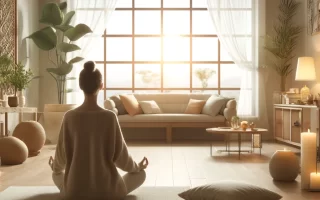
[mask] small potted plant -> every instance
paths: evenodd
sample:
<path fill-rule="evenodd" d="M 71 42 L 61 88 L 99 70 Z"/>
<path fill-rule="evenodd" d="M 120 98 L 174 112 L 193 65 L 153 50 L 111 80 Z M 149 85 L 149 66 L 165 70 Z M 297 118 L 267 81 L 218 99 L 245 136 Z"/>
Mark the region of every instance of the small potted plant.
<path fill-rule="evenodd" d="M 17 107 L 20 103 L 20 106 L 24 106 L 24 98 L 22 98 L 19 100 L 23 102 L 20 102 L 18 100 L 17 94 L 18 90 L 21 94 L 22 92 L 22 90 L 26 88 L 32 79 L 39 78 L 39 76 L 34 77 L 33 74 L 33 73 L 30 69 L 26 70 L 24 69 L 25 67 L 21 63 L 17 63 L 19 64 L 16 64 L 14 69 L 11 70 L 11 72 L 8 77 L 10 83 L 14 88 L 14 96 L 8 97 L 8 103 L 10 107 Z"/>

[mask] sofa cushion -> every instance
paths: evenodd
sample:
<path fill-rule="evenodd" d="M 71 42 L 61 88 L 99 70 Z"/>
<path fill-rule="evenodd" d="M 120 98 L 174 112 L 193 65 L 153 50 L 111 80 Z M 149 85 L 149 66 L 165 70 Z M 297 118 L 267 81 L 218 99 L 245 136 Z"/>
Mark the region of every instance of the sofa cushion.
<path fill-rule="evenodd" d="M 227 103 L 231 101 L 232 100 L 234 100 L 234 98 L 232 98 L 220 96 L 220 97 L 225 99 L 225 102 L 221 108 L 219 112 L 219 114 L 224 115 L 224 111 L 226 107 L 227 109 Z"/>
<path fill-rule="evenodd" d="M 221 110 L 223 106 L 225 106 L 228 100 L 227 98 L 222 97 L 214 95 L 212 95 L 206 102 L 202 110 L 202 114 L 206 114 L 211 116 L 215 116 L 218 115 Z"/>
<path fill-rule="evenodd" d="M 153 101 L 140 101 L 139 103 L 142 109 L 145 114 L 158 114 L 162 113 L 161 110 L 155 101 L 151 100 Z"/>
<path fill-rule="evenodd" d="M 190 99 L 187 107 L 185 111 L 185 114 L 200 114 L 202 110 L 204 105 L 206 102 L 206 100 L 200 100 Z"/>
<path fill-rule="evenodd" d="M 111 96 L 110 98 L 115 104 L 115 106 L 118 112 L 118 115 L 121 115 L 128 114 L 128 113 L 125 108 L 123 103 L 122 102 L 120 98 L 120 96 L 116 95 L 115 96 Z"/>
<path fill-rule="evenodd" d="M 139 92 L 138 94 L 134 94 L 134 95 L 138 101 L 147 101 L 154 100 L 158 105 L 163 113 L 184 113 L 186 109 L 190 99 L 205 100 L 206 100 L 212 95 L 208 94 L 200 94 L 196 93 L 184 94 L 161 93 L 156 93 L 154 94 L 150 93 L 144 94 L 146 93 L 141 94 Z"/>
<path fill-rule="evenodd" d="M 106 99 L 104 103 L 104 108 L 112 111 L 117 115 L 118 115 L 118 111 L 114 102 L 115 101 L 113 101 L 110 99 Z"/>
<path fill-rule="evenodd" d="M 173 114 L 163 113 L 161 114 L 141 114 L 133 116 L 127 115 L 122 115 L 118 116 L 119 122 L 213 122 L 211 123 L 218 122 L 223 122 L 225 121 L 225 117 L 221 115 L 220 115 L 213 117 L 208 115 L 202 114 Z"/>
<path fill-rule="evenodd" d="M 143 112 L 137 100 L 134 95 L 119 95 L 122 102 L 126 110 L 130 116 L 133 116 L 138 114 L 142 114 Z"/>

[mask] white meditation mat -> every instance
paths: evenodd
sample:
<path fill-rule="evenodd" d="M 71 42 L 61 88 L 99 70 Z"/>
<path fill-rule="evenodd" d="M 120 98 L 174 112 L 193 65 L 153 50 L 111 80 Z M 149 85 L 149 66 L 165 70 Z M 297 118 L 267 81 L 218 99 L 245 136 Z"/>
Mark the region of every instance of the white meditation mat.
<path fill-rule="evenodd" d="M 7 188 L 7 189 L 0 193 L 0 200 L 60 200 L 59 191 L 55 186 L 12 186 Z M 186 187 L 141 187 L 129 194 L 124 200 L 181 200 L 178 194 L 190 188 Z"/>

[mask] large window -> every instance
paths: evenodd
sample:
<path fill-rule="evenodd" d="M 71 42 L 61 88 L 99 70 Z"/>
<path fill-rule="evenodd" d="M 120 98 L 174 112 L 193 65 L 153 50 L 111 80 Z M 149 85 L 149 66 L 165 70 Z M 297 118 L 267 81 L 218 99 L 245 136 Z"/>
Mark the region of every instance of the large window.
<path fill-rule="evenodd" d="M 232 61 L 228 54 L 220 44 L 211 19 L 206 7 L 206 0 L 119 0 L 116 9 L 113 13 L 106 30 L 102 36 L 97 36 L 93 39 L 102 41 L 91 52 L 86 59 L 94 60 L 103 74 L 104 80 L 104 90 L 100 92 L 99 97 L 101 102 L 106 98 L 119 93 L 146 93 L 150 92 L 179 93 L 202 93 L 219 94 L 239 99 L 241 79 L 240 70 Z M 243 8 L 250 11 L 250 8 Z"/>

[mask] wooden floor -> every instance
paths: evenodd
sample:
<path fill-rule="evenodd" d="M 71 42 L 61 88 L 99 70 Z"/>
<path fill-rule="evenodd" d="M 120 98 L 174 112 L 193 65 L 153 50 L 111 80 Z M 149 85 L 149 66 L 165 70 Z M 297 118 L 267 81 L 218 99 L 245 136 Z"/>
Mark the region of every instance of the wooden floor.
<path fill-rule="evenodd" d="M 230 155 L 214 153 L 212 157 L 210 155 L 209 143 L 202 142 L 190 143 L 184 143 L 173 143 L 172 145 L 161 143 L 129 143 L 129 150 L 136 161 L 140 161 L 144 156 L 148 157 L 150 164 L 146 171 L 148 175 L 144 186 L 188 186 L 193 187 L 219 180 L 239 180 L 247 182 L 269 189 L 282 195 L 284 200 L 302 200 L 306 199 L 311 200 L 316 199 L 320 199 L 320 193 L 302 191 L 300 188 L 300 175 L 295 182 L 286 183 L 280 182 L 274 182 L 269 174 L 268 166 L 269 160 L 272 155 L 276 150 L 286 148 L 298 152 L 299 150 L 282 144 L 274 143 L 265 143 L 262 150 L 262 157 L 258 153 L 258 149 L 256 154 L 243 153 L 240 161 L 235 153 Z M 47 162 L 50 155 L 54 155 L 55 146 L 51 145 L 47 145 L 43 149 L 40 155 L 32 158 L 28 158 L 24 164 L 16 166 L 3 166 L 0 168 L 1 172 L 0 181 L 0 192 L 10 186 L 42 186 L 53 185 L 51 178 L 51 172 Z M 216 149 L 223 148 L 221 143 L 215 143 Z M 249 146 L 248 143 L 243 146 Z"/>

